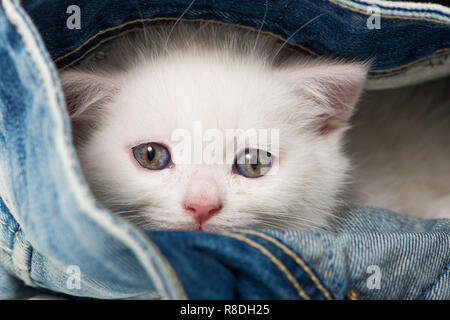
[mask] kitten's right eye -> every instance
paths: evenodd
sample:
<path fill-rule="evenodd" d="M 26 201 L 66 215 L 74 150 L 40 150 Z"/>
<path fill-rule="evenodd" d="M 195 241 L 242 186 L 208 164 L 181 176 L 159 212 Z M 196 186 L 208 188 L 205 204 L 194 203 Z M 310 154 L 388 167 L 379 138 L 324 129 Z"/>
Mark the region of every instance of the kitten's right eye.
<path fill-rule="evenodd" d="M 272 155 L 268 152 L 263 150 L 257 149 L 248 149 L 238 154 L 238 155 L 235 161 L 234 170 L 239 174 L 245 177 L 250 178 L 255 178 L 260 177 L 266 174 L 270 169 L 272 165 Z"/>
<path fill-rule="evenodd" d="M 152 170 L 161 170 L 167 167 L 170 162 L 171 158 L 170 153 L 167 148 L 157 143 L 152 142 L 139 145 L 132 148 L 134 156 L 138 163 L 144 168 Z"/>

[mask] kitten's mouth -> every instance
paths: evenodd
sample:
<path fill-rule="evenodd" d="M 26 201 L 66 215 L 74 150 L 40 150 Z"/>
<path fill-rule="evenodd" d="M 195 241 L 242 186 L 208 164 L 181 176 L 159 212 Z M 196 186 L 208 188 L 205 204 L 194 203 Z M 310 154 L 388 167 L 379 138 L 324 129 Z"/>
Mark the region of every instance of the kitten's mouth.
<path fill-rule="evenodd" d="M 217 231 L 222 228 L 219 227 L 214 225 L 213 225 L 195 224 L 197 225 L 192 225 L 192 227 L 188 227 L 187 230 L 196 231 L 212 232 Z"/>
<path fill-rule="evenodd" d="M 217 229 L 214 227 L 210 227 L 212 226 L 206 227 L 205 226 L 205 225 L 193 223 L 188 223 L 190 224 L 178 224 L 168 225 L 164 226 L 164 229 L 171 230 L 191 231 L 211 231 Z"/>
<path fill-rule="evenodd" d="M 218 228 L 210 227 L 205 227 L 204 225 L 200 224 L 196 226 L 194 230 L 197 231 L 210 231 L 214 229 L 214 230 Z"/>
<path fill-rule="evenodd" d="M 215 232 L 225 230 L 226 228 L 225 226 L 221 226 L 218 224 L 211 223 L 207 223 L 201 224 L 193 222 L 187 222 L 183 223 L 178 223 L 168 224 L 168 223 L 163 225 L 161 224 L 159 228 L 166 230 L 192 231 L 209 232 Z M 154 229 L 158 229 L 158 225 L 152 228 Z"/>

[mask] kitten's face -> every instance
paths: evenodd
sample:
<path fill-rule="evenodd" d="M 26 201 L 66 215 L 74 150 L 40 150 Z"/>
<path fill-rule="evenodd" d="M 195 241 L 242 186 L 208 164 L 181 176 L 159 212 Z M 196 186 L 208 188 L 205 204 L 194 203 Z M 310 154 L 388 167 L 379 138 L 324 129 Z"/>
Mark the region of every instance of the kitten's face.
<path fill-rule="evenodd" d="M 77 143 L 77 149 L 85 176 L 98 199 L 113 211 L 146 228 L 204 230 L 208 231 L 241 226 L 271 228 L 324 227 L 337 203 L 337 196 L 344 184 L 348 161 L 341 153 L 340 139 L 343 131 L 339 113 L 332 113 L 333 108 L 321 106 L 321 102 L 327 100 L 326 93 L 321 94 L 309 92 L 315 71 L 306 68 L 297 76 L 288 69 L 281 70 L 266 66 L 256 59 L 225 59 L 218 54 L 192 55 L 186 53 L 156 62 L 149 62 L 110 80 L 115 84 L 110 97 L 93 115 L 96 127 L 88 138 Z M 261 133 L 260 129 L 267 129 L 269 134 L 244 146 L 236 146 L 236 139 L 224 139 L 236 128 Z M 236 159 L 243 159 L 247 150 L 269 151 L 269 156 L 252 165 L 236 165 Z M 191 153 L 191 157 L 182 158 L 179 152 L 181 142 Z M 224 156 L 210 160 L 208 156 L 213 148 Z M 328 72 L 328 67 L 316 66 L 316 72 Z M 343 118 L 347 119 L 350 113 L 346 110 Z M 346 68 L 337 68 L 336 75 Z M 315 85 L 314 90 L 319 91 L 320 87 Z"/>

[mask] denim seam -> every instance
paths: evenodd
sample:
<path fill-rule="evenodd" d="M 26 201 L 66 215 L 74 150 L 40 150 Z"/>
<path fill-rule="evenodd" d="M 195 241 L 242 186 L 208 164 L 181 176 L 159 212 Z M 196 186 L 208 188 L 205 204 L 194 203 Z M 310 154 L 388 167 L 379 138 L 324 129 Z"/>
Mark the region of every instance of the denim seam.
<path fill-rule="evenodd" d="M 29 245 L 23 243 L 26 242 L 22 239 L 21 239 L 22 237 L 19 238 L 19 232 L 22 230 L 20 226 L 19 227 L 16 232 L 14 236 L 13 241 L 14 243 L 16 240 L 20 240 L 21 242 L 21 246 L 24 248 L 29 248 L 33 246 Z"/>
<path fill-rule="evenodd" d="M 386 75 L 394 75 L 402 72 L 408 70 L 407 67 L 414 65 L 426 63 L 430 58 L 434 58 L 447 55 L 449 52 L 450 54 L 450 48 L 442 48 L 437 50 L 433 53 L 432 54 L 409 63 L 398 67 L 386 69 L 371 70 L 368 72 L 377 73 L 387 72 L 387 74 Z M 373 77 L 381 77 L 385 76 L 384 74 L 380 75 L 372 76 Z M 402 70 L 397 70 L 400 68 Z M 391 72 L 388 71 L 393 71 Z"/>
<path fill-rule="evenodd" d="M 19 227 L 16 231 L 11 228 L 4 220 L 0 219 L 0 223 L 6 226 L 9 231 L 14 234 L 14 236 L 13 241 L 20 238 L 18 236 L 18 233 L 21 229 L 20 225 Z M 23 244 L 26 241 L 22 239 L 20 239 L 22 241 L 22 246 L 26 248 L 31 247 L 31 245 L 29 245 Z"/>
<path fill-rule="evenodd" d="M 301 269 L 305 271 L 318 290 L 321 291 L 324 296 L 327 300 L 333 300 L 330 293 L 323 285 L 319 279 L 303 259 L 301 259 L 299 255 L 293 251 L 279 240 L 275 238 L 264 233 L 246 229 L 234 229 L 232 230 L 241 233 L 253 234 L 254 235 L 264 239 L 270 242 L 281 249 L 285 253 L 293 259 Z"/>
<path fill-rule="evenodd" d="M 386 14 L 379 14 L 379 16 L 383 18 L 396 19 L 413 20 L 426 21 L 438 23 L 443 24 L 450 24 L 450 22 L 443 21 L 435 19 L 423 17 L 409 17 L 405 16 L 389 15 L 385 13 Z M 330 2 L 334 4 L 343 8 L 345 8 L 355 12 L 369 16 L 373 14 L 369 12 L 365 11 L 340 3 L 335 0 L 327 0 Z"/>
<path fill-rule="evenodd" d="M 6 226 L 11 233 L 15 233 L 16 231 L 12 229 L 11 228 L 6 222 L 0 219 L 0 223 Z"/>
<path fill-rule="evenodd" d="M 143 27 L 134 27 L 136 28 L 129 29 L 118 34 L 105 38 L 101 39 L 97 44 L 90 48 L 86 51 L 80 56 L 61 68 L 61 70 L 63 70 L 67 68 L 81 60 L 93 51 L 98 48 L 103 44 L 109 42 L 109 41 L 129 33 L 132 32 L 143 30 Z"/>
<path fill-rule="evenodd" d="M 14 267 L 18 267 L 17 268 L 23 271 L 27 271 L 27 273 L 30 269 L 30 267 L 17 261 L 15 257 L 14 256 L 14 250 L 8 247 L 5 243 L 1 242 L 0 243 L 0 249 L 2 249 L 7 252 L 7 253 L 11 259 L 13 268 Z"/>
<path fill-rule="evenodd" d="M 219 24 L 236 26 L 242 28 L 252 31 L 256 31 L 273 36 L 283 41 L 287 40 L 281 36 L 270 31 L 260 30 L 256 28 L 244 25 L 225 22 L 219 20 L 199 18 L 188 19 L 188 18 L 162 17 L 156 17 L 152 18 L 142 18 L 130 20 L 116 26 L 106 28 L 99 31 L 88 39 L 78 47 L 67 53 L 54 59 L 55 64 L 56 63 L 66 58 L 74 53 L 78 51 L 87 44 L 99 36 L 107 32 L 116 30 L 132 24 L 139 23 L 147 22 L 168 21 L 172 20 L 176 21 L 195 22 L 209 22 Z M 291 46 L 298 47 L 303 50 L 314 56 L 318 56 L 320 55 L 310 49 L 299 44 L 292 43 L 288 42 Z M 72 61 L 70 64 L 63 66 L 64 68 L 74 63 Z M 121 34 L 115 35 L 120 36 Z"/>
<path fill-rule="evenodd" d="M 176 19 L 172 17 L 160 17 L 156 18 L 140 19 L 129 21 L 131 23 L 145 22 L 153 22 L 167 20 L 176 20 L 188 22 L 207 22 L 219 24 L 236 26 L 242 28 L 253 31 L 257 31 L 264 34 L 270 35 L 274 37 L 283 41 L 287 41 L 283 37 L 279 35 L 269 31 L 261 30 L 251 27 L 243 25 L 224 22 L 216 20 L 198 18 L 194 19 L 188 19 L 184 18 L 180 19 Z M 64 59 L 72 54 L 76 52 L 99 35 L 103 34 L 104 29 L 87 40 L 81 45 L 75 49 L 67 53 L 62 56 L 56 58 L 54 61 L 56 63 Z M 99 44 L 87 50 L 82 56 L 81 56 L 73 60 L 60 68 L 64 69 L 72 65 L 80 60 L 86 56 L 86 54 L 99 47 Z M 298 48 L 304 51 L 313 56 L 321 56 L 310 49 L 300 44 L 293 43 L 287 42 L 290 46 Z M 118 37 L 131 31 L 135 31 L 144 28 L 140 27 L 137 27 L 112 36 L 108 38 L 103 39 L 103 43 Z M 107 31 L 115 30 L 128 24 L 128 23 L 117 26 Z"/>
<path fill-rule="evenodd" d="M 15 261 L 14 265 L 19 266 L 21 270 L 22 269 L 29 270 L 29 266 L 23 265 L 25 264 L 18 263 L 13 254 L 14 253 L 14 249 L 15 241 L 19 239 L 18 234 L 21 229 L 20 225 L 17 229 L 18 230 L 13 230 L 6 222 L 0 219 L 0 223 L 6 226 L 8 230 L 9 231 L 13 234 L 14 234 L 12 241 L 12 248 L 9 248 L 5 242 L 0 241 L 0 248 L 4 250 L 10 254 L 12 259 L 14 263 Z M 22 247 L 27 248 L 32 247 L 29 245 L 22 244 Z"/>
<path fill-rule="evenodd" d="M 358 297 L 356 293 L 353 289 L 349 289 L 346 295 L 349 300 L 358 300 Z"/>
<path fill-rule="evenodd" d="M 407 67 L 419 64 L 425 63 L 431 58 L 442 56 L 450 52 L 450 48 L 441 48 L 429 55 L 403 65 L 391 68 L 370 70 L 368 76 L 369 79 L 378 79 L 387 78 L 399 74 L 408 70 Z M 157 18 L 144 18 L 131 20 L 114 27 L 111 27 L 101 30 L 87 40 L 78 47 L 67 53 L 54 59 L 54 63 L 56 63 L 79 51 L 83 47 L 99 36 L 109 31 L 113 31 L 134 23 L 145 22 L 152 22 L 168 20 L 176 20 L 172 17 L 159 17 Z M 82 59 L 88 54 L 99 47 L 104 43 L 128 33 L 133 31 L 142 30 L 144 27 L 136 27 L 101 40 L 98 44 L 90 48 L 79 57 L 69 62 L 60 68 L 63 70 L 71 66 Z M 215 20 L 203 19 L 188 19 L 184 18 L 182 19 L 176 19 L 181 21 L 202 22 L 209 22 L 213 23 L 237 26 L 243 28 L 253 31 L 257 31 L 257 29 L 255 28 L 238 24 L 233 24 Z M 287 41 L 289 45 L 299 48 L 314 56 L 321 56 L 305 46 Z M 259 32 L 273 36 L 281 40 L 286 41 L 282 36 L 269 31 L 262 30 Z M 380 75 L 371 75 L 370 73 L 385 73 Z"/>
<path fill-rule="evenodd" d="M 16 241 L 18 238 L 18 234 L 21 229 L 21 228 L 19 225 L 17 229 L 14 233 L 14 235 L 12 241 L 12 251 L 11 256 L 13 263 L 13 265 L 19 267 L 19 269 L 23 269 L 23 270 L 27 271 L 31 270 L 31 266 L 29 265 L 24 264 L 16 260 L 14 253 L 16 245 Z"/>
<path fill-rule="evenodd" d="M 438 282 L 450 268 L 450 263 L 449 263 L 444 267 L 443 271 L 439 274 L 437 278 L 430 287 L 426 290 L 425 291 L 421 297 L 422 299 L 426 299 L 425 298 L 430 291 L 436 286 Z"/>
<path fill-rule="evenodd" d="M 262 245 L 242 235 L 234 234 L 230 232 L 223 231 L 220 233 L 226 236 L 234 238 L 238 240 L 246 243 L 259 251 L 268 258 L 271 262 L 275 264 L 288 280 L 299 295 L 301 297 L 306 300 L 310 300 L 310 298 L 302 288 L 298 282 L 285 265 L 276 257 L 271 253 L 269 249 Z"/>
<path fill-rule="evenodd" d="M 15 210 L 13 210 L 11 209 L 12 205 L 11 204 L 7 199 L 5 195 L 1 195 L 0 193 L 0 201 L 2 204 L 6 209 L 7 214 L 9 214 L 17 224 L 18 222 L 18 220 L 15 215 Z M 0 223 L 4 224 L 4 225 L 8 226 L 8 224 L 4 221 L 0 219 Z M 1 178 L 1 174 L 0 176 Z"/>

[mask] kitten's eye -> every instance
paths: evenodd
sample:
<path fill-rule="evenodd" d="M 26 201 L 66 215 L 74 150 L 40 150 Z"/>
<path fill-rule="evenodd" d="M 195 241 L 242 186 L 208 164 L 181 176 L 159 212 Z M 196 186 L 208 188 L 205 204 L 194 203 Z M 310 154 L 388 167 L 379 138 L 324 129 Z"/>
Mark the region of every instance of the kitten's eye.
<path fill-rule="evenodd" d="M 133 147 L 133 153 L 135 158 L 142 167 L 147 169 L 154 170 L 160 170 L 166 168 L 170 162 L 171 158 L 169 151 L 163 146 L 157 143 L 146 143 Z"/>
<path fill-rule="evenodd" d="M 256 178 L 265 175 L 270 169 L 272 165 L 272 157 L 270 153 L 262 150 L 256 149 L 248 149 L 238 154 L 234 166 L 236 172 L 241 175 L 250 178 Z"/>

